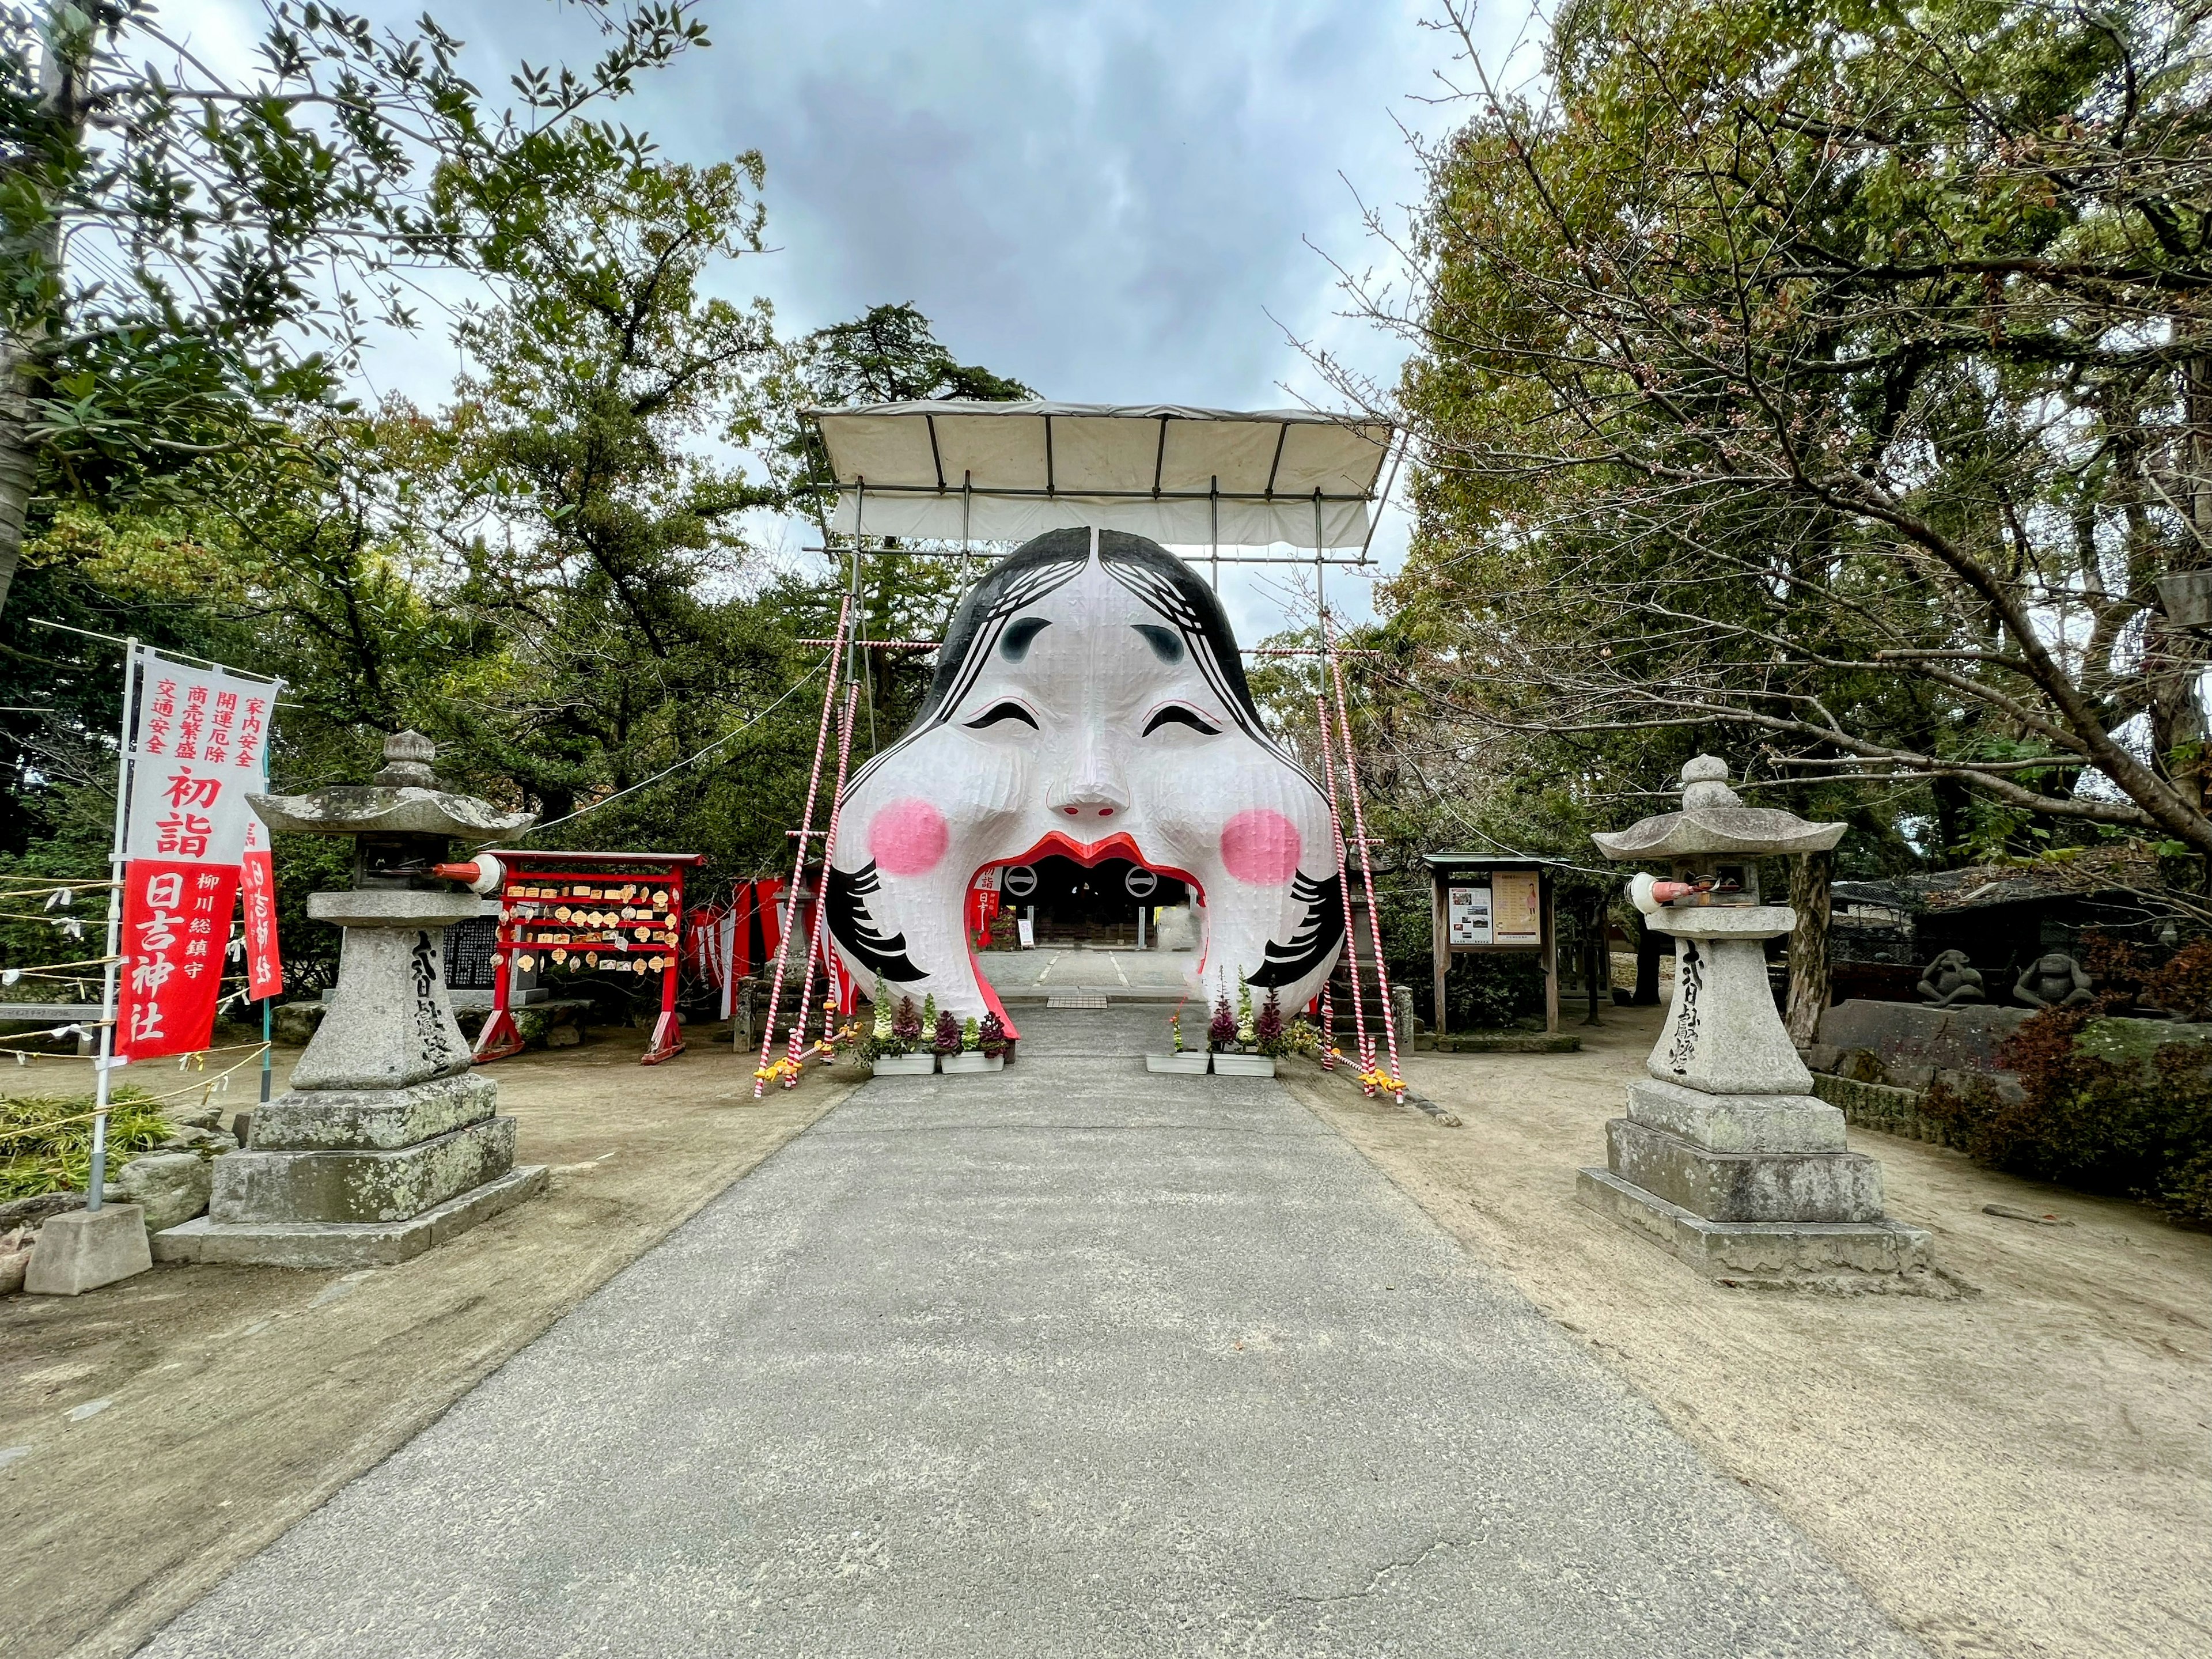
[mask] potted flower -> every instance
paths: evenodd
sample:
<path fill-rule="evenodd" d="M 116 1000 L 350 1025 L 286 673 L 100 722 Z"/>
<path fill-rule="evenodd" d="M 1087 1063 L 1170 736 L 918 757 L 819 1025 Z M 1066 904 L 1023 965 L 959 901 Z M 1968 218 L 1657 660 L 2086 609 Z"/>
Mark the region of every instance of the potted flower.
<path fill-rule="evenodd" d="M 876 1034 L 870 1039 L 872 1069 L 875 1075 L 927 1075 L 934 1071 L 935 1055 L 920 1047 L 923 1030 L 921 1015 L 909 997 L 901 996 L 895 1011 L 890 1009 L 889 996 L 879 979 Z"/>
<path fill-rule="evenodd" d="M 1265 1003 L 1256 1015 L 1254 1024 L 1255 1037 L 1253 1046 L 1257 1053 L 1272 1059 L 1279 1060 L 1292 1052 L 1285 1023 L 1283 1018 L 1277 993 L 1270 987 Z"/>
<path fill-rule="evenodd" d="M 978 1034 L 978 1048 L 987 1059 L 1003 1061 L 1010 1056 L 1011 1043 L 1003 1021 L 996 1012 L 985 1013 L 979 1023 Z"/>
<path fill-rule="evenodd" d="M 994 1014 L 981 1020 L 971 1017 L 952 1032 L 956 1047 L 949 1052 L 939 1046 L 939 1066 L 942 1072 L 969 1073 L 993 1072 L 1003 1069 L 1004 1039 L 1002 1024 L 998 1026 Z M 984 1032 L 986 1024 L 996 1025 L 995 1054 L 984 1052 Z M 945 1023 L 953 1018 L 948 1013 L 939 1018 L 940 1043 Z"/>
<path fill-rule="evenodd" d="M 1209 1035 L 1215 1039 L 1213 1069 L 1216 1075 L 1273 1077 L 1275 1071 L 1275 1057 L 1259 1049 L 1260 1035 L 1249 985 L 1240 973 L 1237 1006 L 1231 1013 L 1225 995 L 1218 1002 Z M 1280 1018 L 1279 1009 L 1274 1015 L 1276 1036 L 1279 1036 Z M 1228 1024 L 1225 1036 L 1221 1033 L 1224 1018 Z M 1270 992 L 1270 1007 L 1275 1000 Z"/>
<path fill-rule="evenodd" d="M 1170 1019 L 1170 1051 L 1165 1054 L 1148 1053 L 1146 1057 L 1147 1072 L 1182 1074 L 1203 1074 L 1207 1071 L 1209 1056 L 1205 1049 L 1190 1050 L 1186 1048 L 1181 1022 L 1181 1011 L 1179 1006 Z"/>

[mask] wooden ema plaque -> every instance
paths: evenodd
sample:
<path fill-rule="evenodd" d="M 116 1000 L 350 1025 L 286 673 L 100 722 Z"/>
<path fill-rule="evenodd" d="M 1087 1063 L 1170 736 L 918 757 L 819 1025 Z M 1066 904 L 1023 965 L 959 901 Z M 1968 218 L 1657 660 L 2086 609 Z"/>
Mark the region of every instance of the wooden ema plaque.
<path fill-rule="evenodd" d="M 684 872 L 705 863 L 703 854 L 494 851 L 505 869 L 494 954 L 494 1006 L 478 1035 L 473 1057 L 480 1064 L 513 1055 L 525 1046 L 509 1004 L 515 969 L 659 975 L 661 1008 L 641 1064 L 656 1065 L 684 1051 L 677 1002 L 683 942 Z"/>

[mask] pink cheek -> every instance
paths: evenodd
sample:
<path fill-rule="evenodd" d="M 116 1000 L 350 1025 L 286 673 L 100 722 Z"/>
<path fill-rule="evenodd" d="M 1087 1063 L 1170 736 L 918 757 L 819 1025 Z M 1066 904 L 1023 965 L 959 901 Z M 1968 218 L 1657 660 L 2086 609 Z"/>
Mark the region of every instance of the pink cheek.
<path fill-rule="evenodd" d="M 890 802 L 873 817 L 867 834 L 870 855 L 881 872 L 897 876 L 920 875 L 933 868 L 945 855 L 949 845 L 949 833 L 944 816 L 927 800 L 910 798 Z"/>
<path fill-rule="evenodd" d="M 1219 845 L 1228 873 L 1241 882 L 1255 886 L 1279 886 L 1290 881 L 1296 871 L 1302 849 L 1299 831 L 1285 816 L 1267 809 L 1255 808 L 1238 813 L 1224 827 Z"/>

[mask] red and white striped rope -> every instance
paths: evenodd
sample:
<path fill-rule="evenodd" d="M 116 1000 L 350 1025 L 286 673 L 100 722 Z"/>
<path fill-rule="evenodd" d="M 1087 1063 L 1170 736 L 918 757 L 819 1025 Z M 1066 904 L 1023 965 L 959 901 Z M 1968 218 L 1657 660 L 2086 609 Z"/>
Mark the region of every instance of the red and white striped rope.
<path fill-rule="evenodd" d="M 787 1053 L 791 1068 L 783 1081 L 786 1088 L 796 1086 L 817 965 L 823 974 L 830 972 L 830 952 L 827 929 L 830 860 L 834 851 L 839 824 L 854 723 L 859 687 L 848 683 L 841 716 L 837 772 L 826 827 L 822 884 L 817 895 L 799 1011 L 791 1028 Z"/>
<path fill-rule="evenodd" d="M 1397 1103 L 1404 1103 L 1405 1085 L 1382 939 L 1362 798 L 1357 774 L 1355 753 L 1340 663 L 1332 655 L 1328 665 L 1334 688 L 1349 795 L 1352 802 L 1364 888 L 1369 908 L 1370 931 L 1390 1067 L 1389 1077 Z M 1324 644 L 1331 643 L 1325 614 L 1322 624 Z"/>
<path fill-rule="evenodd" d="M 1353 921 L 1329 717 L 1324 699 L 1316 696 L 1316 704 L 1324 775 L 1328 781 L 1333 847 L 1342 908 L 1344 946 L 1357 1036 L 1356 1048 L 1359 1070 L 1363 1074 L 1372 1070 L 1372 1050 L 1367 1036 L 1359 983 L 1358 945 Z M 1371 1085 L 1363 1084 L 1364 1093 L 1370 1095 L 1375 1091 Z M 1334 1041 L 1333 1024 L 1327 1034 Z"/>
<path fill-rule="evenodd" d="M 800 829 L 793 878 L 787 892 L 787 928 L 797 925 L 808 840 L 812 829 L 814 813 L 840 679 L 841 648 L 849 623 L 852 601 L 849 594 L 843 599 L 827 669 L 824 699 Z M 763 1097 L 768 1067 L 789 951 L 787 937 L 780 937 L 754 1090 L 756 1102 Z"/>

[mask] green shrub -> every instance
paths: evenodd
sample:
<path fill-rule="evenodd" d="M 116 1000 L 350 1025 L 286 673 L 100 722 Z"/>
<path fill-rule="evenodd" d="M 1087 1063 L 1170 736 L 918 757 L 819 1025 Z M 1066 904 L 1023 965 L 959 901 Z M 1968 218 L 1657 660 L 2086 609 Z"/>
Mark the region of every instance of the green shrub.
<path fill-rule="evenodd" d="M 84 1189 L 89 1179 L 94 1096 L 88 1095 L 0 1098 L 0 1202 L 57 1192 Z M 108 1134 L 111 1174 L 128 1156 L 149 1149 L 170 1138 L 175 1131 L 143 1090 L 126 1088 L 116 1091 L 111 1099 Z"/>
<path fill-rule="evenodd" d="M 1545 1006 L 1543 974 L 1534 952 L 1455 955 L 1446 983 L 1447 1015 L 1452 1030 L 1461 1031 L 1509 1029 L 1528 1018 L 1540 1022 Z"/>
<path fill-rule="evenodd" d="M 2105 1011 L 2098 1007 L 2045 1010 L 2023 1023 L 2001 1057 L 2020 1079 L 2023 1098 L 2008 1102 L 1986 1079 L 1976 1079 L 1961 1091 L 1938 1084 L 1929 1091 L 1921 1112 L 1948 1123 L 1967 1154 L 1993 1167 L 2097 1193 L 2147 1200 L 2188 1219 L 2212 1223 L 2212 1061 L 2201 1044 L 2169 1043 L 2155 1048 L 2147 1066 L 2119 1064 L 2082 1049 L 2079 1040 L 2084 1029 Z"/>

